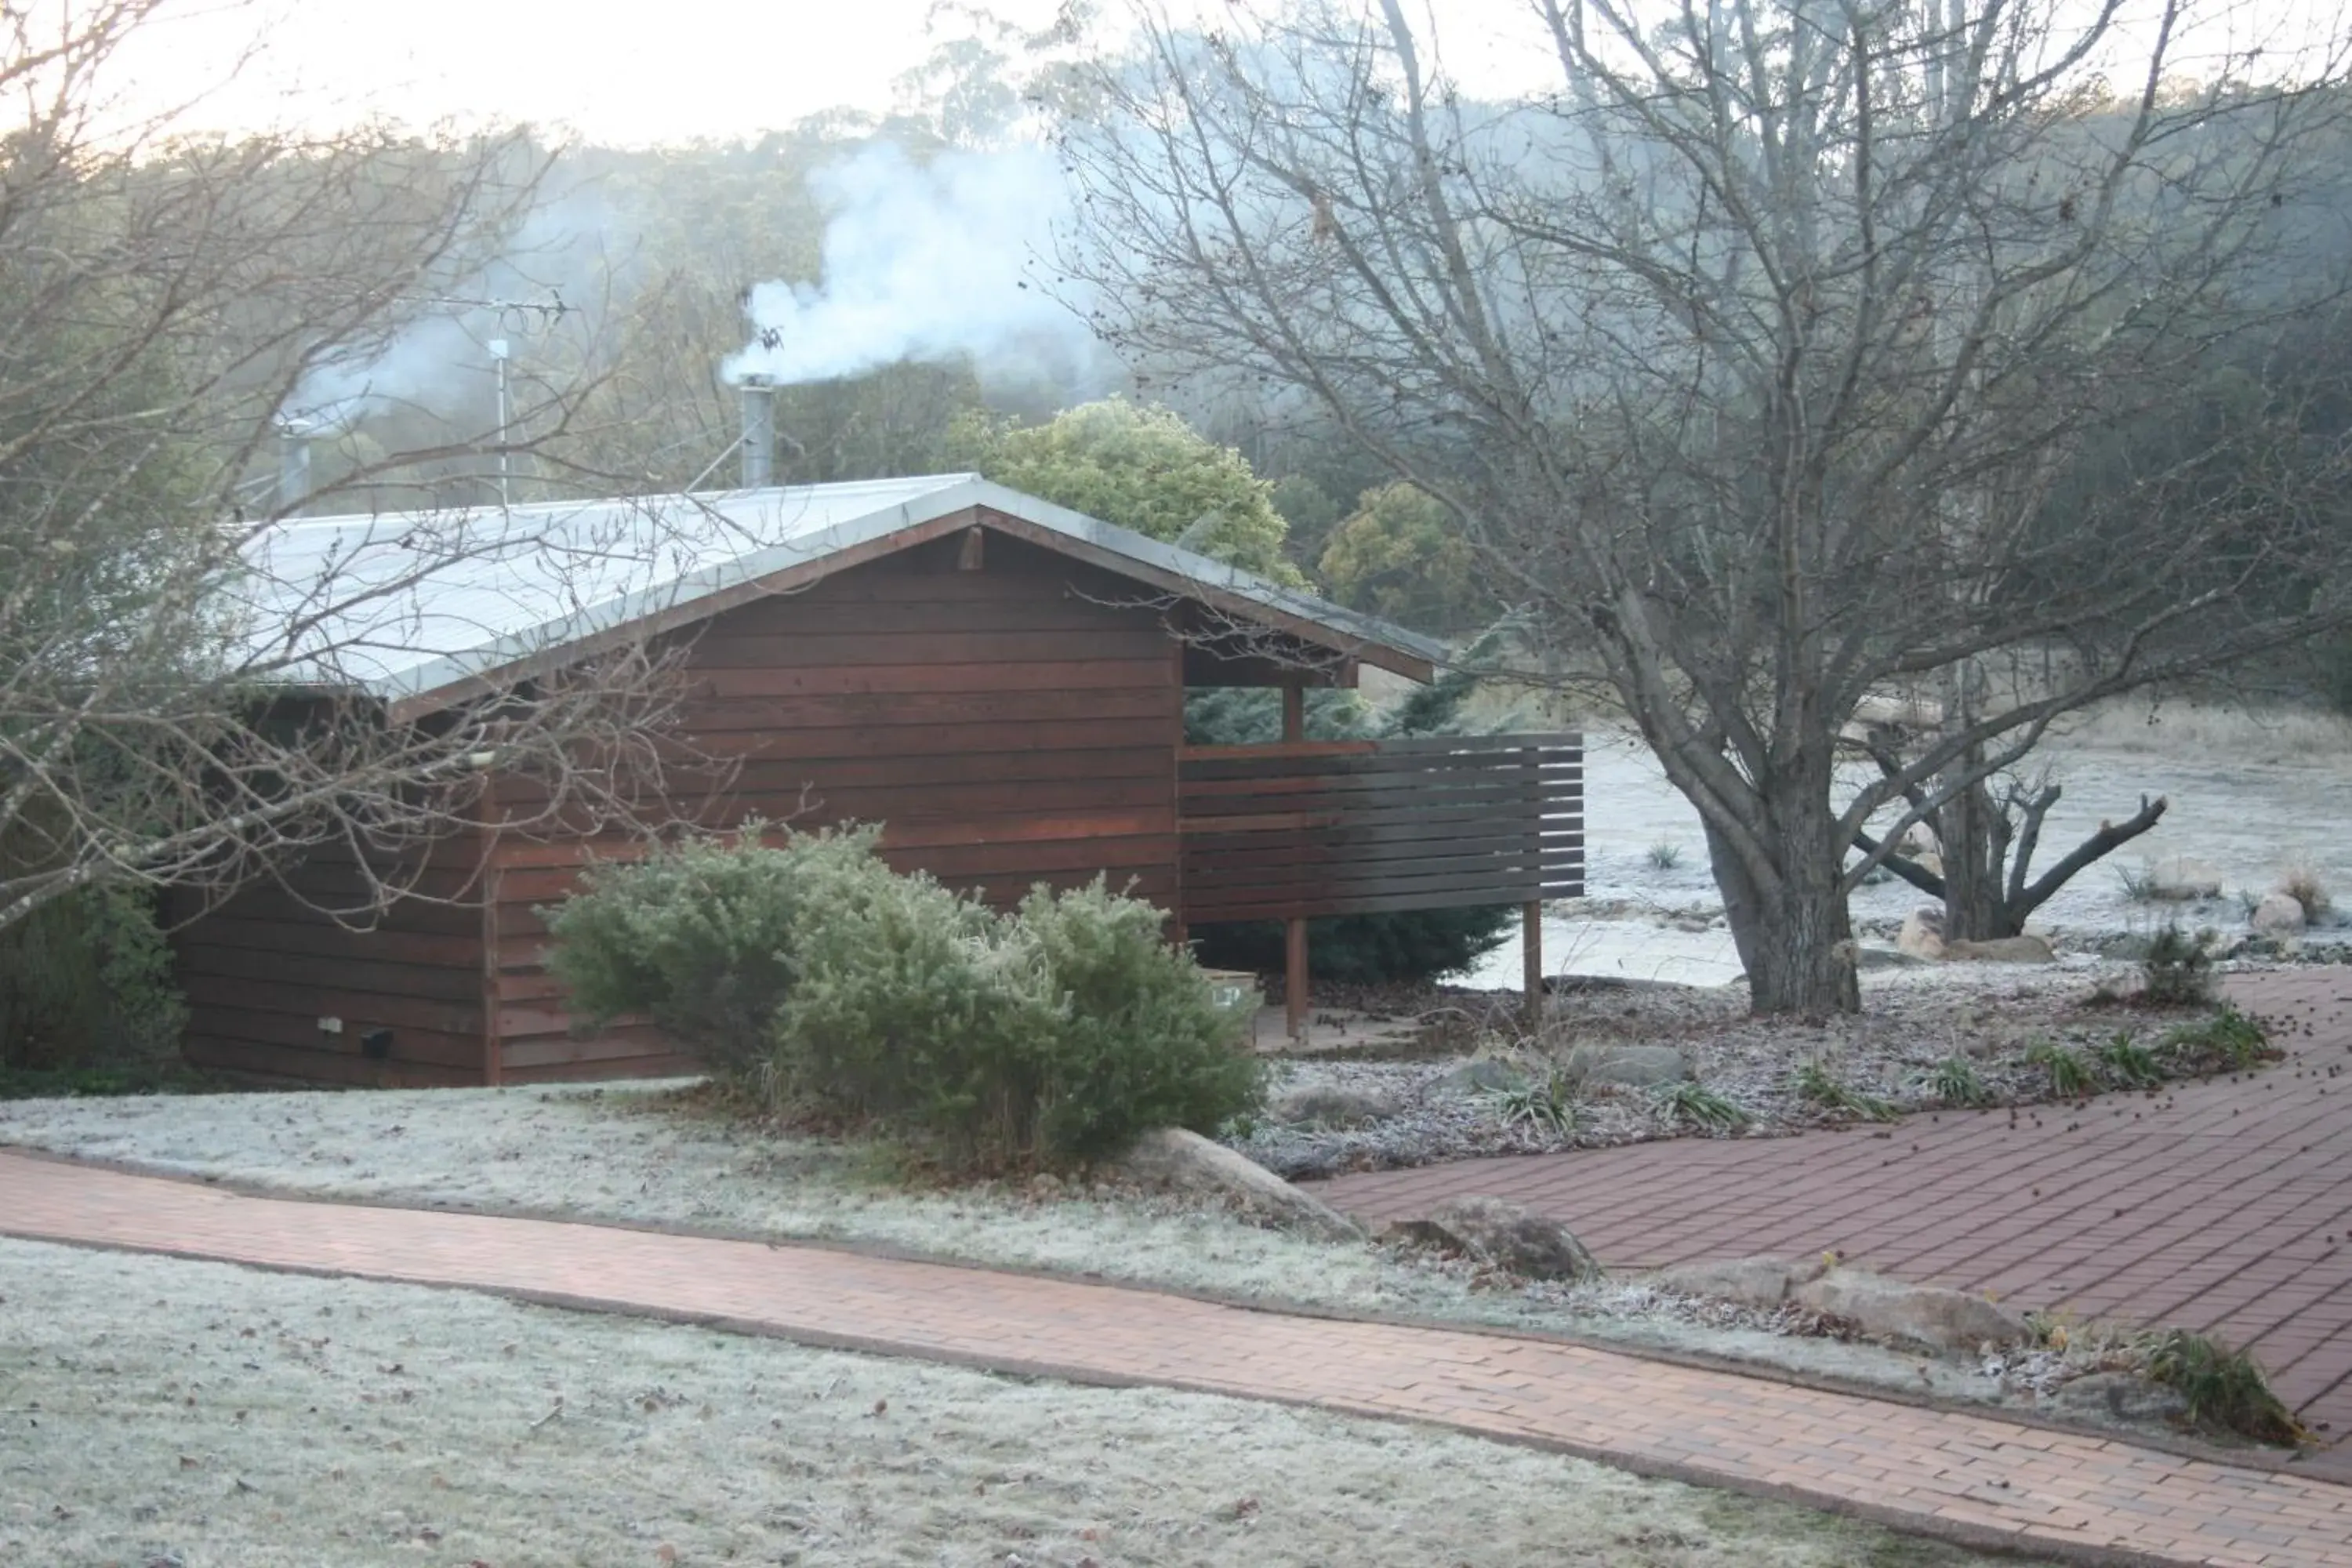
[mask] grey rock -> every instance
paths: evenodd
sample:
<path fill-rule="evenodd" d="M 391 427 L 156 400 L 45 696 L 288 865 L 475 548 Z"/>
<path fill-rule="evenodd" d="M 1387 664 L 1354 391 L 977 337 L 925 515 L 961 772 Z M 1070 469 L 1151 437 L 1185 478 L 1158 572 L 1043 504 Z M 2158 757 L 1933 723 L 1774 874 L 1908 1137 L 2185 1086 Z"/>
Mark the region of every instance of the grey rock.
<path fill-rule="evenodd" d="M 2302 931 L 2307 922 L 2305 910 L 2298 900 L 2285 893 L 2273 892 L 2261 900 L 2249 917 L 2249 924 L 2254 931 L 2267 935 L 2287 935 Z"/>
<path fill-rule="evenodd" d="M 1856 966 L 1862 970 L 1870 970 L 1916 966 L 1925 961 L 1914 955 L 1898 949 L 1858 944 L 1855 951 Z"/>
<path fill-rule="evenodd" d="M 2040 936 L 2026 934 L 2017 936 L 1974 941 L 1962 940 L 1948 942 L 1944 949 L 1947 959 L 1964 961 L 2049 963 L 2055 962 L 2054 952 L 2048 942 Z"/>
<path fill-rule="evenodd" d="M 1759 1255 L 1740 1258 L 1698 1262 L 1669 1268 L 1654 1277 L 1654 1284 L 1677 1293 L 1732 1301 L 1759 1307 L 1775 1307 L 1786 1301 L 1793 1289 L 1822 1278 L 1827 1267 L 1820 1258 L 1803 1259 L 1774 1255 Z"/>
<path fill-rule="evenodd" d="M 1573 1081 L 1590 1084 L 1612 1084 L 1643 1088 L 1680 1081 L 1690 1076 L 1687 1062 L 1680 1051 L 1671 1047 L 1630 1045 L 1596 1045 L 1575 1047 L 1563 1063 L 1565 1071 Z"/>
<path fill-rule="evenodd" d="M 1905 919 L 1896 940 L 1897 951 L 1920 961 L 1937 961 L 1945 957 L 1944 918 L 1942 910 L 1930 906 L 1916 909 Z"/>
<path fill-rule="evenodd" d="M 2218 870 L 2205 863 L 2179 856 L 2149 864 L 2145 887 L 2147 898 L 2160 901 L 2189 902 L 2220 898 L 2222 890 L 2222 879 Z"/>
<path fill-rule="evenodd" d="M 2168 1421 L 2186 1415 L 2187 1400 L 2176 1390 L 2151 1383 L 2136 1373 L 2126 1372 L 2095 1373 L 2064 1384 L 2051 1396 L 2051 1405 L 2068 1414 L 2127 1422 Z"/>
<path fill-rule="evenodd" d="M 2030 1333 L 2021 1315 L 1979 1296 L 1940 1287 L 1915 1285 L 1864 1270 L 1840 1268 L 1793 1289 L 1792 1299 L 1814 1310 L 1852 1321 L 1871 1335 L 1921 1344 L 1938 1351 L 1971 1352 L 1986 1343 L 2003 1346 L 2023 1342 Z"/>
<path fill-rule="evenodd" d="M 1273 1102 L 1268 1109 L 1274 1118 L 1286 1123 L 1319 1125 L 1335 1128 L 1355 1127 L 1393 1115 L 1398 1109 L 1392 1101 L 1376 1093 L 1337 1086 L 1321 1086 L 1294 1090 Z"/>
<path fill-rule="evenodd" d="M 2110 937 L 2099 944 L 2096 951 L 2102 958 L 2137 963 L 2147 959 L 2151 948 L 2152 939 L 2144 933 L 2120 933 Z"/>
<path fill-rule="evenodd" d="M 1190 1131 L 1170 1128 L 1145 1133 L 1117 1163 L 1123 1174 L 1139 1184 L 1175 1192 L 1227 1198 L 1275 1226 L 1331 1240 L 1362 1240 L 1365 1233 L 1355 1222 L 1239 1153 Z"/>
<path fill-rule="evenodd" d="M 1470 1195 L 1446 1201 L 1423 1219 L 1401 1222 L 1383 1230 L 1384 1238 L 1461 1253 L 1527 1279 L 1575 1281 L 1598 1278 L 1601 1271 L 1591 1255 L 1565 1224 L 1536 1214 L 1523 1205 L 1492 1196 Z"/>
<path fill-rule="evenodd" d="M 1525 1087 L 1528 1082 L 1526 1076 L 1508 1063 L 1492 1058 L 1475 1058 L 1434 1079 L 1430 1086 L 1431 1091 L 1469 1097 Z"/>

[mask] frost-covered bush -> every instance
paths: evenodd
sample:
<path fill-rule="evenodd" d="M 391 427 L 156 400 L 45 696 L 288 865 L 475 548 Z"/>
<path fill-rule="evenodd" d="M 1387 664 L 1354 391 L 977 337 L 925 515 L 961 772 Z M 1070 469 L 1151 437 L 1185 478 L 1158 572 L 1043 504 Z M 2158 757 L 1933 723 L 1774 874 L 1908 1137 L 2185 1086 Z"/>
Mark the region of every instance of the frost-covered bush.
<path fill-rule="evenodd" d="M 696 838 L 657 847 L 641 860 L 603 864 L 583 876 L 580 890 L 543 915 L 553 941 L 548 962 L 575 1013 L 598 1025 L 627 1013 L 647 1016 L 723 1075 L 744 1075 L 764 1066 L 771 1051 L 770 1023 L 794 980 L 795 923 L 805 900 L 839 902 L 841 884 L 886 879 L 890 873 L 872 853 L 877 828 L 789 836 L 777 847 L 761 843 L 761 825 L 753 821 L 733 840 Z"/>
<path fill-rule="evenodd" d="M 960 1169 L 1065 1164 L 1111 1152 L 1145 1129 L 1175 1124 L 1206 1131 L 1251 1107 L 1259 1094 L 1258 1064 L 1240 1046 L 1246 1013 L 1220 1005 L 1192 958 L 1166 942 L 1162 912 L 1102 884 L 1060 893 L 1038 888 L 1011 914 L 1000 914 L 922 874 L 895 875 L 875 853 L 875 829 L 786 837 L 780 845 L 700 840 L 659 849 L 642 862 L 601 867 L 571 900 L 549 914 L 552 968 L 584 1016 L 646 1014 L 714 1067 L 831 1118 L 878 1123 Z"/>
<path fill-rule="evenodd" d="M 880 1120 L 952 1166 L 986 1169 L 1066 1164 L 1115 1152 L 1144 1130 L 1171 1124 L 1208 1131 L 1254 1105 L 1260 1090 L 1257 1062 L 1237 1047 L 1246 1015 L 1219 1004 L 1191 958 L 1166 943 L 1161 911 L 1096 883 L 1069 892 L 1035 889 L 1011 915 L 998 915 L 917 875 L 814 921 L 797 954 L 801 976 L 775 1019 L 778 1081 L 829 1110 Z"/>

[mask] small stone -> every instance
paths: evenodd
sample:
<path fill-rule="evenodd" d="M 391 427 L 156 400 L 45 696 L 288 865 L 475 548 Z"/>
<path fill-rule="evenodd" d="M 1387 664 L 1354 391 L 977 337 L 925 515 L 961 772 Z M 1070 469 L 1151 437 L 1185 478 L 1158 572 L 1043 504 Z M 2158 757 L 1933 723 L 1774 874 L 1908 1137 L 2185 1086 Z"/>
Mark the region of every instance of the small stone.
<path fill-rule="evenodd" d="M 1398 1108 L 1388 1098 L 1368 1091 L 1336 1086 L 1319 1086 L 1294 1090 L 1273 1102 L 1268 1109 L 1274 1119 L 1286 1123 L 1339 1128 L 1356 1127 L 1392 1116 Z"/>
<path fill-rule="evenodd" d="M 1959 961 L 2017 963 L 2047 964 L 2056 962 L 2053 951 L 2046 940 L 2037 935 L 2024 934 L 2015 936 L 1978 941 L 1953 941 L 1945 945 L 1945 957 Z"/>
<path fill-rule="evenodd" d="M 1587 1250 L 1564 1223 L 1538 1215 L 1522 1205 L 1492 1196 L 1470 1195 L 1448 1200 L 1423 1219 L 1398 1223 L 1382 1232 L 1387 1238 L 1466 1254 L 1484 1263 L 1531 1279 L 1576 1281 L 1597 1278 L 1601 1270 Z"/>
<path fill-rule="evenodd" d="M 1671 1047 L 1630 1045 L 1580 1046 L 1570 1052 L 1563 1064 L 1568 1076 L 1577 1082 L 1644 1088 L 1680 1081 L 1690 1077 L 1687 1062 L 1680 1051 Z"/>
<path fill-rule="evenodd" d="M 2265 935 L 2279 936 L 2300 933 L 2307 923 L 2304 905 L 2285 893 L 2274 892 L 2263 897 L 2249 917 L 2249 924 L 2253 931 Z"/>
<path fill-rule="evenodd" d="M 1685 1264 L 1662 1270 L 1653 1281 L 1661 1288 L 1683 1294 L 1768 1308 L 1782 1304 L 1795 1287 L 1811 1282 L 1826 1272 L 1827 1266 L 1820 1258 L 1803 1259 L 1774 1255 L 1758 1255 L 1746 1258 Z"/>
<path fill-rule="evenodd" d="M 1046 1200 L 1057 1197 L 1063 1193 L 1065 1184 L 1059 1177 L 1051 1173 L 1041 1172 L 1033 1176 L 1028 1184 L 1029 1194 L 1034 1199 Z"/>
<path fill-rule="evenodd" d="M 2129 1422 L 2169 1421 L 2185 1414 L 2188 1403 L 2179 1392 L 2128 1372 L 2094 1373 L 2063 1384 L 2051 1397 L 2052 1405 L 2068 1414 Z"/>
<path fill-rule="evenodd" d="M 1509 1063 L 1491 1058 L 1481 1058 L 1469 1060 L 1435 1079 L 1428 1086 L 1433 1092 L 1471 1097 L 1524 1088 L 1528 1081 L 1526 1076 Z"/>
<path fill-rule="evenodd" d="M 1924 961 L 1939 961 L 1945 957 L 1944 918 L 1941 909 L 1923 905 L 1906 917 L 1896 940 L 1897 952 L 1915 959 Z"/>

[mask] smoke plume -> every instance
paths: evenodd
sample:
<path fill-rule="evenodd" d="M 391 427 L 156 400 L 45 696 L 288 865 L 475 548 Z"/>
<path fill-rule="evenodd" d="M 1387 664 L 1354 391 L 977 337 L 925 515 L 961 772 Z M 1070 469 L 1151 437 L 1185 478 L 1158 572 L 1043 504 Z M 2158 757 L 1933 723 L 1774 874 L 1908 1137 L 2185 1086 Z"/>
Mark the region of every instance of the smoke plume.
<path fill-rule="evenodd" d="M 818 284 L 770 281 L 752 288 L 746 304 L 754 341 L 723 366 L 730 383 L 758 377 L 782 385 L 855 375 L 906 360 L 940 361 L 969 356 L 984 380 L 1087 380 L 1101 356 L 1082 319 L 1047 288 L 1035 268 L 1069 210 L 1066 184 L 1052 154 L 1040 147 L 940 154 L 919 165 L 890 143 L 877 143 L 812 177 L 818 197 L 830 210 Z"/>

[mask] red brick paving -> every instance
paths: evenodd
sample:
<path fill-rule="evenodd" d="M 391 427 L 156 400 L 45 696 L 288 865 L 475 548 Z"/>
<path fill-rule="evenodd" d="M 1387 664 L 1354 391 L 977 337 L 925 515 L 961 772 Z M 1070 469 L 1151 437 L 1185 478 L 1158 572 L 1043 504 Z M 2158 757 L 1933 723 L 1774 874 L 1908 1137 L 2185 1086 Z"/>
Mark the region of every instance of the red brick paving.
<path fill-rule="evenodd" d="M 1506 1196 L 1567 1221 L 1606 1265 L 1632 1268 L 1758 1253 L 1843 1251 L 1849 1259 L 1899 1276 L 1992 1293 L 2016 1303 L 2209 1331 L 2252 1349 L 2289 1403 L 2336 1438 L 2352 1433 L 2352 969 L 2315 968 L 2233 976 L 2229 994 L 2269 1023 L 2288 1060 L 2257 1074 L 2095 1100 L 2086 1108 L 1916 1115 L 1892 1127 L 1811 1133 L 1787 1139 L 1686 1140 L 1555 1155 L 1502 1158 L 1338 1178 L 1312 1189 L 1341 1208 L 1375 1220 L 1412 1215 L 1447 1197 L 1472 1193 Z M 2326 1473 L 2352 1479 L 2352 1443 L 2316 1458 Z"/>
<path fill-rule="evenodd" d="M 2352 1489 L 2305 1474 L 2231 1466 L 1969 1413 L 1943 1412 L 1544 1341 L 1432 1328 L 1302 1318 L 1122 1288 L 799 1247 L 533 1220 L 254 1198 L 191 1184 L 0 1153 L 0 1233 L 212 1258 L 257 1266 L 474 1289 L 569 1304 L 708 1322 L 810 1342 L 1106 1383 L 1146 1383 L 1445 1426 L 1560 1449 L 1639 1470 L 1789 1498 L 1962 1540 L 2084 1560 L 2315 1567 L 2352 1563 Z"/>

